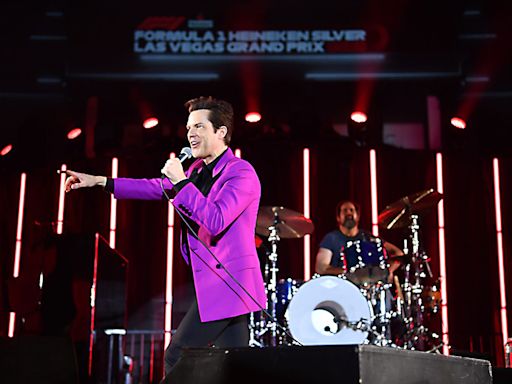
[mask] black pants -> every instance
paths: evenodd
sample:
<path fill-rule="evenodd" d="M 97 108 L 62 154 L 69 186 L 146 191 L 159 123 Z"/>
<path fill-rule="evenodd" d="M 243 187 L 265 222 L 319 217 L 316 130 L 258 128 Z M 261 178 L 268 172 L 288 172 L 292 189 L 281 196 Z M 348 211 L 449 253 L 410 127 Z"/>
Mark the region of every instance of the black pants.
<path fill-rule="evenodd" d="M 208 322 L 200 322 L 197 300 L 195 299 L 178 327 L 176 332 L 171 339 L 171 343 L 165 352 L 165 372 L 167 376 L 180 358 L 182 348 L 187 347 L 218 347 L 223 348 L 248 346 L 249 339 L 248 322 L 248 315 L 241 315 L 236 317 Z"/>

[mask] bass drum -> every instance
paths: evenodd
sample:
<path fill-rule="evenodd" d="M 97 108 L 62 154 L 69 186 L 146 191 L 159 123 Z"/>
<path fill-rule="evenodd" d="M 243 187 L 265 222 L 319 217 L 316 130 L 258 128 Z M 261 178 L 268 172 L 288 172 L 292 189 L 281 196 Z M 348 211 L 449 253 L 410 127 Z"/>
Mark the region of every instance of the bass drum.
<path fill-rule="evenodd" d="M 287 317 L 289 329 L 292 336 L 303 345 L 328 345 L 361 344 L 368 338 L 367 325 L 371 323 L 372 315 L 370 307 L 367 301 L 356 285 L 344 279 L 332 276 L 323 276 L 311 280 L 301 286 L 290 301 L 287 312 Z M 355 326 L 359 322 L 360 327 Z M 346 325 L 351 323 L 351 327 Z"/>

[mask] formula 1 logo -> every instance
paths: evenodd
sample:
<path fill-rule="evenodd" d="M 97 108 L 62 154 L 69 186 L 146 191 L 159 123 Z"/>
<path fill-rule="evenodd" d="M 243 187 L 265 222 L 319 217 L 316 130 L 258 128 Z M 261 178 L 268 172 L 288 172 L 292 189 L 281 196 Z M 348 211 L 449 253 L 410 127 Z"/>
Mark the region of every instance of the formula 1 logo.
<path fill-rule="evenodd" d="M 161 17 L 148 17 L 137 26 L 136 30 L 175 30 L 184 24 L 186 18 L 182 16 L 165 16 Z"/>

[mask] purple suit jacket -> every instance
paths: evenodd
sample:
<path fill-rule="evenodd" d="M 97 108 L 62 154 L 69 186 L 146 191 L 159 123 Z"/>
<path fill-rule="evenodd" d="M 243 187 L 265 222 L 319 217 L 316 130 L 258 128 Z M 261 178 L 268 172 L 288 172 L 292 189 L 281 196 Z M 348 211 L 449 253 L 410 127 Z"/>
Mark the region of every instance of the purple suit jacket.
<path fill-rule="evenodd" d="M 206 198 L 192 183 L 186 184 L 176 195 L 173 202 L 174 207 L 199 225 L 199 236 L 209 247 L 223 265 L 242 285 L 254 298 L 256 302 L 249 297 L 233 280 L 196 238 L 188 234 L 189 254 L 187 248 L 181 243 L 181 250 L 186 262 L 190 260 L 201 321 L 205 322 L 232 317 L 259 310 L 266 305 L 266 296 L 255 244 L 255 229 L 261 190 L 260 182 L 254 169 L 248 162 L 234 156 L 232 150 L 228 149 L 213 169 L 213 177 L 219 175 Z M 114 185 L 114 195 L 116 199 L 163 199 L 159 179 L 137 179 L 117 178 Z M 186 172 L 187 176 L 196 168 L 201 167 L 202 159 L 197 159 Z M 173 187 L 166 180 L 163 185 Z"/>

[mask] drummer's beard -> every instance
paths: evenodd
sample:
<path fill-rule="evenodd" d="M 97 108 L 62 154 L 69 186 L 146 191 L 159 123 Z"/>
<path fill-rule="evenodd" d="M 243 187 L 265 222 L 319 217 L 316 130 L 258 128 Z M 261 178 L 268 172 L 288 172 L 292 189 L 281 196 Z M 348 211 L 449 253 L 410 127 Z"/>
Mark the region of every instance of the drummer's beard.
<path fill-rule="evenodd" d="M 347 228 L 347 229 L 351 229 L 355 227 L 357 223 L 356 222 L 353 217 L 349 217 L 345 219 L 343 223 L 343 226 Z"/>

